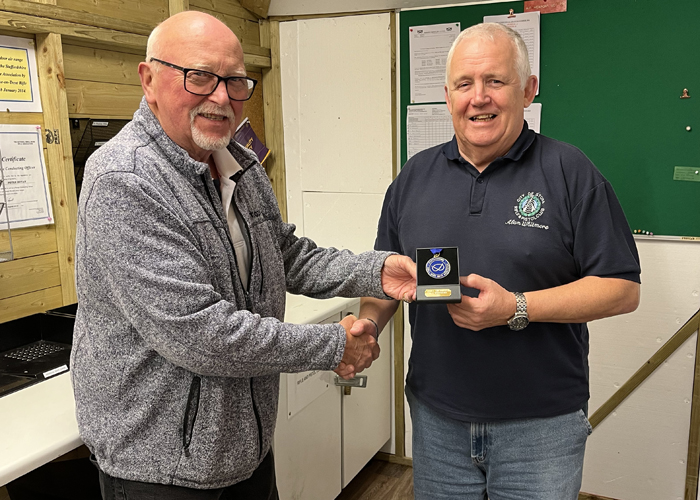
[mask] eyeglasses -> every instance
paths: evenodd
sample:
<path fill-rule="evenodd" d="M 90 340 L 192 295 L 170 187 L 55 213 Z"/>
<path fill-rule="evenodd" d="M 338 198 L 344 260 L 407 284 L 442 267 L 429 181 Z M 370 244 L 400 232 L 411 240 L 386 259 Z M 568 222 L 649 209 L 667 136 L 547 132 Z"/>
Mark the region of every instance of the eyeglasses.
<path fill-rule="evenodd" d="M 224 81 L 229 99 L 236 101 L 247 101 L 252 95 L 258 80 L 247 77 L 236 76 L 222 77 L 214 73 L 192 68 L 186 68 L 154 58 L 150 58 L 150 62 L 154 61 L 183 72 L 184 76 L 184 87 L 187 92 L 195 95 L 206 96 L 212 94 L 216 89 L 221 81 Z"/>

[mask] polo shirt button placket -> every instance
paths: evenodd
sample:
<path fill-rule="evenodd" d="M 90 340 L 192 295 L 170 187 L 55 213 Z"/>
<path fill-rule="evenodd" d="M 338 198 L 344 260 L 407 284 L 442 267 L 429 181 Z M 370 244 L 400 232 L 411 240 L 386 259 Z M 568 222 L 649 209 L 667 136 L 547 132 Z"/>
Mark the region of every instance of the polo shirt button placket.
<path fill-rule="evenodd" d="M 481 176 L 476 178 L 476 183 L 473 187 L 472 194 L 470 210 L 470 215 L 480 215 L 482 210 L 485 197 L 486 185 L 485 178 Z"/>

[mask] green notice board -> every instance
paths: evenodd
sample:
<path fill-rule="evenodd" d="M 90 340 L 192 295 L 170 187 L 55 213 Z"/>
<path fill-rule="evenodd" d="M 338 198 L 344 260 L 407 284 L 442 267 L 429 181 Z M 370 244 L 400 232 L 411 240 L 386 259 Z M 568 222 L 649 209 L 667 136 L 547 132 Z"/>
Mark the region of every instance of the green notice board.
<path fill-rule="evenodd" d="M 568 12 L 541 15 L 541 45 L 540 94 L 534 101 L 542 103 L 542 134 L 577 146 L 590 158 L 612 184 L 620 200 L 632 228 L 650 231 L 657 235 L 700 236 L 700 183 L 684 180 L 687 176 L 674 175 L 677 166 L 700 168 L 700 0 L 568 0 Z M 409 27 L 460 21 L 462 29 L 482 21 L 484 16 L 523 12 L 523 1 L 407 11 L 400 13 L 400 57 L 402 164 L 406 162 L 406 118 L 410 97 Z M 692 98 L 680 99 L 684 87 Z"/>

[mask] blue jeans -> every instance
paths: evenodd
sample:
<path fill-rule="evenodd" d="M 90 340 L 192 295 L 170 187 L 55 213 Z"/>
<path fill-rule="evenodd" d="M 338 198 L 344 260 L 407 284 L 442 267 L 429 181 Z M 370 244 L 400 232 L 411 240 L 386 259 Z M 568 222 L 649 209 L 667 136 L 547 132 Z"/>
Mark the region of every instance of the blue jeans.
<path fill-rule="evenodd" d="M 576 500 L 581 485 L 585 443 L 592 430 L 583 410 L 555 417 L 481 423 L 462 422 L 445 416 L 420 402 L 407 387 L 406 393 L 410 407 L 413 429 L 413 467 L 415 500 Z"/>

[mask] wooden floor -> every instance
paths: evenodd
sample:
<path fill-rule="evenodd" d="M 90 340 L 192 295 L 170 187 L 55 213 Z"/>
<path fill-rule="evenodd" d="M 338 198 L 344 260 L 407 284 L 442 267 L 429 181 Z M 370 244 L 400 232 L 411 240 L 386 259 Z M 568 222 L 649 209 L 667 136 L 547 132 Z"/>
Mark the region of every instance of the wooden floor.
<path fill-rule="evenodd" d="M 355 477 L 335 500 L 414 500 L 413 488 L 412 467 L 374 459 Z"/>
<path fill-rule="evenodd" d="M 413 490 L 412 467 L 382 461 L 374 459 L 368 464 L 339 495 L 336 500 L 414 500 Z M 5 488 L 0 486 L 0 500 L 10 499 Z"/>
<path fill-rule="evenodd" d="M 414 500 L 413 488 L 412 469 L 411 467 L 374 459 L 361 471 L 341 493 L 335 500 Z M 615 500 L 610 498 L 591 495 L 583 493 L 579 495 L 579 500 Z M 0 500 L 10 500 L 7 491 L 4 487 L 0 487 Z"/>

